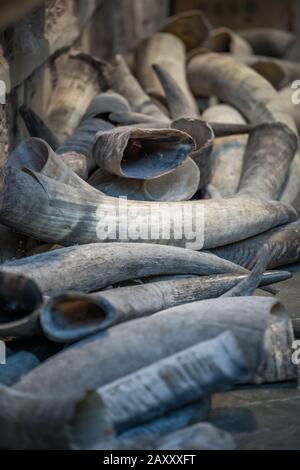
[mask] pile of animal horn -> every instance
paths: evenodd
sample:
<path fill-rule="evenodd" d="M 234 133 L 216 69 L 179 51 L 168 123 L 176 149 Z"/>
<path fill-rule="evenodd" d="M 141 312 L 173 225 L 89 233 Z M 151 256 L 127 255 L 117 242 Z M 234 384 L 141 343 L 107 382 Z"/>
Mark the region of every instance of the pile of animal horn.
<path fill-rule="evenodd" d="M 192 10 L 167 18 L 157 31 L 140 41 L 130 55 L 117 55 L 108 63 L 83 51 L 72 50 L 55 59 L 55 81 L 44 116 L 29 101 L 19 108 L 27 136 L 7 155 L 6 146 L 1 146 L 0 191 L 0 424 L 0 449 L 80 449 L 99 450 L 236 449 L 235 435 L 213 420 L 214 394 L 238 388 L 241 397 L 246 389 L 297 387 L 298 374 L 292 359 L 295 338 L 299 333 L 299 322 L 276 296 L 284 282 L 289 283 L 300 262 L 300 226 L 297 199 L 300 185 L 299 108 L 292 104 L 294 80 L 300 65 L 292 60 L 296 38 L 290 33 L 264 27 L 237 31 L 211 24 L 200 10 Z"/>

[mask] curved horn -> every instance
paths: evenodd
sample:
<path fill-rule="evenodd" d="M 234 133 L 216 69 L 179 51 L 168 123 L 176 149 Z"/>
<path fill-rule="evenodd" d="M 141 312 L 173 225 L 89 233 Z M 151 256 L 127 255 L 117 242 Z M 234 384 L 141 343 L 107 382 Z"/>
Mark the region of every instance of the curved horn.
<path fill-rule="evenodd" d="M 290 165 L 297 150 L 298 146 L 298 140 L 296 135 L 285 124 L 279 123 L 274 123 L 262 124 L 254 128 L 250 133 L 245 153 L 241 179 L 238 192 L 239 195 L 250 195 L 274 200 L 280 198 L 280 192 L 286 180 Z"/>
<path fill-rule="evenodd" d="M 152 66 L 161 84 L 166 95 L 166 99 L 168 107 L 170 114 L 173 119 L 177 119 L 183 117 L 196 118 L 200 116 L 199 110 L 196 102 L 194 98 L 191 99 L 192 96 L 191 93 L 186 94 L 182 88 L 177 84 L 175 80 L 164 65 L 154 63 Z"/>
<path fill-rule="evenodd" d="M 239 186 L 247 140 L 248 137 L 244 135 L 234 135 L 226 137 L 218 138 L 214 141 L 212 153 L 212 173 L 210 182 L 219 192 L 224 197 L 230 196 L 236 193 Z M 236 126 L 240 126 L 245 125 L 245 120 L 241 114 L 235 109 L 229 105 L 222 104 L 209 107 L 203 114 L 203 119 L 208 121 L 231 123 Z"/>
<path fill-rule="evenodd" d="M 123 323 L 110 329 L 108 334 L 102 332 L 98 335 L 82 341 L 58 354 L 25 376 L 17 386 L 17 390 L 62 394 L 74 389 L 79 390 L 96 387 L 100 387 L 198 343 L 215 337 L 228 330 L 235 334 L 242 352 L 245 356 L 248 364 L 253 366 L 255 372 L 262 350 L 265 359 L 264 364 L 252 379 L 256 382 L 285 380 L 295 377 L 295 369 L 290 360 L 290 347 L 293 340 L 292 326 L 286 308 L 275 299 L 264 297 L 238 297 L 206 300 L 195 302 L 172 308 L 148 317 Z"/>
<path fill-rule="evenodd" d="M 119 55 L 117 55 L 112 63 L 103 69 L 103 76 L 107 82 L 107 86 L 125 98 L 128 102 L 134 112 L 145 114 L 153 117 L 154 120 L 166 122 L 168 121 L 168 117 L 158 108 L 142 88 L 139 83 L 133 75 L 127 65 L 123 57 Z"/>
<path fill-rule="evenodd" d="M 191 107 L 194 106 L 194 112 L 197 112 L 198 110 L 195 100 L 189 88 L 186 77 L 186 55 L 184 43 L 177 37 L 171 34 L 165 33 L 155 33 L 150 37 L 145 39 L 140 42 L 136 50 L 136 74 L 139 81 L 149 95 L 163 101 L 165 95 L 164 91 L 152 67 L 153 64 L 163 65 L 167 72 L 169 73 L 188 101 Z"/>
<path fill-rule="evenodd" d="M 44 294 L 51 294 L 60 293 L 66 290 L 78 290 L 82 292 L 88 292 L 101 289 L 118 282 L 139 277 L 147 277 L 162 274 L 196 274 L 201 275 L 226 273 L 228 272 L 245 273 L 245 269 L 205 252 L 196 252 L 191 250 L 159 245 L 128 243 L 97 243 L 88 245 L 63 248 L 4 264 L 3 268 L 8 272 L 26 275 L 35 281 Z M 78 270 L 78 266 L 82 266 L 84 273 Z M 125 267 L 121 270 L 119 268 L 121 263 Z M 64 262 L 64 269 L 61 268 Z"/>
<path fill-rule="evenodd" d="M 194 141 L 188 134 L 172 129 L 149 129 L 126 127 L 124 128 L 117 128 L 111 131 L 98 133 L 94 147 L 93 155 L 100 168 L 112 174 L 126 178 L 141 179 L 149 180 L 169 173 L 185 161 L 188 155 L 194 148 Z"/>
<path fill-rule="evenodd" d="M 251 274 L 250 282 L 247 274 L 225 274 L 209 276 L 195 277 L 189 279 L 169 280 L 152 283 L 150 277 L 150 283 L 133 286 L 117 288 L 88 295 L 73 293 L 67 293 L 60 296 L 51 298 L 42 309 L 41 318 L 41 324 L 44 332 L 52 341 L 63 342 L 76 341 L 116 324 L 151 315 L 159 311 L 187 303 L 221 296 L 246 280 L 247 284 L 247 290 L 242 286 L 244 291 L 249 292 L 249 284 L 255 276 L 255 282 L 263 286 L 288 279 L 292 276 L 287 272 L 276 272 L 264 273 L 259 271 L 259 278 L 256 272 Z M 263 271 L 261 263 L 258 268 Z"/>
<path fill-rule="evenodd" d="M 259 54 L 267 56 L 279 57 L 283 57 L 289 50 L 296 41 L 296 36 L 292 33 L 287 31 L 271 28 L 258 28 L 243 29 L 238 31 L 239 35 L 243 37 L 251 46 L 255 54 Z"/>
<path fill-rule="evenodd" d="M 263 245 L 267 242 L 270 258 L 267 268 L 272 269 L 277 267 L 299 262 L 300 260 L 300 221 L 298 221 L 282 226 L 259 235 L 237 243 L 232 244 L 211 250 L 217 255 L 252 270 L 259 257 Z"/>
<path fill-rule="evenodd" d="M 241 57 L 252 55 L 253 51 L 249 43 L 238 34 L 232 30 L 228 28 L 224 27 L 220 27 L 210 31 L 209 36 L 207 40 L 204 45 L 210 49 L 214 52 L 221 53 L 225 52 L 230 53 L 237 56 L 243 56 Z"/>
<path fill-rule="evenodd" d="M 100 91 L 99 72 L 91 63 L 78 55 L 73 55 L 68 58 L 62 72 L 58 76 L 58 82 L 52 95 L 50 103 L 47 110 L 47 122 L 54 133 L 62 143 L 72 135 L 80 122 L 85 111 L 91 101 Z"/>
<path fill-rule="evenodd" d="M 91 191 L 66 185 L 30 170 L 20 172 L 12 167 L 2 172 L 1 187 L 0 221 L 20 232 L 46 242 L 69 244 L 77 243 L 82 244 L 104 241 L 117 240 L 163 243 L 197 249 L 215 247 L 244 239 L 295 219 L 297 214 L 295 209 L 276 201 L 242 198 L 169 203 L 158 203 L 117 200 Z M 179 218 L 180 214 L 185 216 L 185 226 Z M 218 229 L 220 220 L 223 220 L 222 231 Z M 154 220 L 150 231 L 149 220 Z M 205 213 L 205 226 L 202 222 Z M 135 221 L 133 226 L 133 216 Z"/>
<path fill-rule="evenodd" d="M 107 414 L 118 432 L 151 420 L 163 415 L 167 412 L 196 401 L 218 391 L 226 390 L 238 383 L 244 382 L 250 378 L 252 370 L 240 349 L 237 341 L 231 332 L 226 332 L 214 338 L 197 344 L 160 360 L 148 366 L 121 378 L 98 389 L 107 410 Z M 260 367 L 261 355 L 256 365 L 257 369 Z"/>
<path fill-rule="evenodd" d="M 67 245 L 119 240 L 129 242 L 161 243 L 196 249 L 216 247 L 245 239 L 279 225 L 293 221 L 297 216 L 296 210 L 291 206 L 285 205 L 277 201 L 260 200 L 255 198 L 233 198 L 214 200 L 161 203 L 119 200 L 105 196 L 98 192 L 69 186 L 30 170 L 25 171 L 9 168 L 1 173 L 0 222 L 24 234 L 46 242 Z M 222 232 L 218 229 L 222 219 Z"/>

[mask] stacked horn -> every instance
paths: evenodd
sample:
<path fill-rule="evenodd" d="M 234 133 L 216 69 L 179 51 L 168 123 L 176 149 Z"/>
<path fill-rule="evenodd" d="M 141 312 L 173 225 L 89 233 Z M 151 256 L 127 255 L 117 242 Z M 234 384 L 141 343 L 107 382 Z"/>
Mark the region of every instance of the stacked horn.
<path fill-rule="evenodd" d="M 274 387 L 274 382 L 297 387 L 297 372 L 291 358 L 298 327 L 284 304 L 274 297 L 279 293 L 276 283 L 288 282 L 300 259 L 300 225 L 296 202 L 300 178 L 299 127 L 298 110 L 290 101 L 291 84 L 300 69 L 300 64 L 291 60 L 295 39 L 291 33 L 264 28 L 241 31 L 213 27 L 202 12 L 194 10 L 168 18 L 158 31 L 138 43 L 131 59 L 118 55 L 109 63 L 79 51 L 69 53 L 63 75 L 57 70 L 56 84 L 45 116 L 40 116 L 29 105 L 19 108 L 28 136 L 8 155 L 0 172 L 1 263 L 0 268 L 0 344 L 7 346 L 0 368 L 0 429 L 0 449 L 238 449 L 233 434 L 213 420 L 214 396 L 234 388 Z"/>

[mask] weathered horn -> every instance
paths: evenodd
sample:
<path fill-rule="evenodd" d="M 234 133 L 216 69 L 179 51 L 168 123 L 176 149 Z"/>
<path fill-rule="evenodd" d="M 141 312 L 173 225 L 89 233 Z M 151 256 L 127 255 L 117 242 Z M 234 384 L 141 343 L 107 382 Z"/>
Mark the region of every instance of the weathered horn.
<path fill-rule="evenodd" d="M 1 364 L 0 371 L 0 384 L 7 386 L 11 386 L 20 381 L 22 377 L 28 373 L 40 364 L 39 359 L 35 355 L 30 352 L 26 351 L 20 351 L 8 357 L 5 364 Z"/>
<path fill-rule="evenodd" d="M 276 201 L 260 200 L 256 198 L 234 198 L 198 201 L 152 203 L 154 202 L 128 201 L 120 200 L 103 195 L 91 187 L 87 190 L 67 185 L 30 170 L 20 171 L 14 168 L 9 168 L 1 172 L 0 222 L 24 234 L 46 242 L 67 245 L 92 243 L 102 241 L 117 241 L 155 243 L 160 243 L 196 249 L 208 249 L 239 241 L 296 219 L 297 213 L 293 207 Z M 222 219 L 222 232 L 218 229 Z"/>
<path fill-rule="evenodd" d="M 184 43 L 187 51 L 191 50 L 201 45 L 207 37 L 209 32 L 211 29 L 211 25 L 201 10 L 191 10 L 177 14 L 166 19 L 163 24 L 161 30 L 163 32 L 171 34 L 181 39 Z"/>
<path fill-rule="evenodd" d="M 251 123 L 260 124 L 267 122 L 282 122 L 288 126 L 294 133 L 296 129 L 295 123 L 288 113 L 280 96 L 268 82 L 256 72 L 243 64 L 237 62 L 231 57 L 211 53 L 209 54 L 197 54 L 192 57 L 188 65 L 188 78 L 192 91 L 196 94 L 207 96 L 215 95 L 223 101 L 237 108 Z M 292 162 L 286 184 L 283 192 L 281 196 L 281 200 L 292 203 L 297 195 L 299 185 L 300 171 L 300 152 L 297 152 Z"/>
<path fill-rule="evenodd" d="M 85 118 L 85 115 L 79 126 L 70 138 L 65 143 L 57 149 L 57 154 L 61 156 L 65 163 L 77 173 L 79 172 L 76 168 L 80 168 L 80 175 L 87 179 L 88 174 L 97 167 L 95 160 L 93 158 L 93 148 L 96 138 L 97 133 L 102 132 L 107 132 L 113 129 L 113 125 L 101 119 L 93 118 Z"/>
<path fill-rule="evenodd" d="M 238 341 L 231 332 L 226 332 L 212 339 L 199 343 L 160 360 L 148 366 L 121 378 L 98 389 L 107 411 L 108 416 L 111 420 L 117 432 L 121 432 L 132 427 L 157 418 L 168 412 L 194 402 L 215 392 L 229 389 L 234 385 L 249 380 L 253 372 L 239 346 Z M 258 355 L 256 367 L 258 369 L 261 363 L 263 354 Z"/>
<path fill-rule="evenodd" d="M 200 171 L 200 180 L 199 189 L 203 189 L 210 181 L 211 177 L 212 164 L 211 157 L 214 139 L 214 133 L 209 124 L 199 119 L 185 118 L 181 118 L 172 122 L 171 127 L 187 133 L 188 134 L 193 137 L 196 147 L 190 154 L 191 157 L 197 165 Z"/>
<path fill-rule="evenodd" d="M 72 170 L 71 166 L 69 157 L 73 158 L 71 153 L 67 153 L 60 156 L 56 154 L 46 142 L 40 139 L 34 138 L 28 138 L 23 141 L 14 151 L 10 156 L 8 162 L 8 167 L 21 170 L 24 168 L 34 171 L 60 182 L 77 188 L 82 188 L 87 191 L 96 192 L 93 188 L 82 179 L 76 172 Z M 86 174 L 86 159 L 84 159 L 82 168 Z M 77 170 L 79 169 L 78 164 L 78 155 L 75 156 Z"/>
<path fill-rule="evenodd" d="M 126 127 L 122 127 L 106 132 L 98 132 L 93 151 L 94 158 L 100 168 L 112 174 L 126 178 L 143 179 L 147 180 L 161 176 L 169 173 L 185 161 L 188 155 L 195 147 L 193 139 L 186 133 L 171 129 L 150 129 Z"/>
<path fill-rule="evenodd" d="M 43 297 L 38 287 L 34 281 L 21 275 L 17 275 L 1 271 L 0 274 L 0 305 L 1 309 L 0 318 L 0 337 L 23 337 L 32 336 L 40 332 L 39 321 L 39 309 L 43 302 Z"/>
<path fill-rule="evenodd" d="M 155 33 L 150 37 L 145 39 L 139 43 L 136 52 L 136 74 L 139 81 L 149 95 L 160 100 L 164 100 L 165 94 L 159 80 L 152 67 L 153 64 L 163 65 L 165 69 L 171 76 L 184 95 L 186 100 L 189 104 L 190 109 L 194 109 L 194 116 L 198 111 L 198 106 L 189 88 L 186 77 L 186 56 L 184 43 L 177 37 L 171 34 L 165 33 Z"/>
<path fill-rule="evenodd" d="M 286 76 L 288 81 L 293 81 L 298 79 L 300 75 L 300 64 L 297 62 L 289 61 L 287 60 L 268 57 L 264 56 L 256 55 L 254 56 L 244 57 L 241 59 L 246 65 L 252 66 L 258 63 L 263 62 L 272 64 L 272 63 L 276 65 L 282 69 Z"/>
<path fill-rule="evenodd" d="M 220 27 L 210 31 L 209 36 L 203 45 L 208 48 L 214 52 L 221 53 L 225 52 L 230 53 L 237 56 L 243 56 L 241 57 L 252 55 L 253 51 L 249 43 L 238 34 L 232 30 L 228 28 L 224 27 Z"/>
<path fill-rule="evenodd" d="M 280 192 L 286 180 L 290 165 L 297 150 L 298 146 L 298 140 L 296 135 L 282 122 L 262 124 L 256 127 L 250 132 L 244 158 L 241 180 L 238 191 L 239 195 L 255 196 L 274 200 L 280 198 Z"/>
<path fill-rule="evenodd" d="M 41 325 L 45 334 L 53 341 L 62 342 L 76 341 L 82 338 L 108 328 L 113 325 L 145 316 L 151 315 L 159 311 L 187 303 L 221 296 L 238 285 L 241 292 L 252 294 L 252 282 L 254 277 L 255 289 L 258 284 L 262 286 L 288 279 L 292 276 L 287 272 L 273 272 L 261 274 L 262 264 L 260 259 L 259 270 L 252 273 L 249 282 L 247 274 L 225 274 L 209 276 L 193 277 L 189 279 L 169 280 L 152 283 L 150 277 L 150 283 L 118 288 L 87 295 L 75 293 L 66 293 L 48 300 L 41 312 Z M 240 285 L 246 278 L 248 286 Z"/>
<path fill-rule="evenodd" d="M 255 124 L 261 124 L 267 122 L 282 122 L 295 131 L 295 123 L 286 111 L 278 94 L 270 84 L 256 72 L 245 65 L 240 63 L 232 57 L 227 55 L 212 53 L 207 54 L 196 54 L 189 61 L 187 70 L 189 83 L 193 92 L 197 95 L 204 96 L 209 96 L 213 95 L 236 108 L 251 122 Z"/>
<path fill-rule="evenodd" d="M 238 34 L 244 38 L 251 46 L 255 54 L 277 57 L 279 58 L 284 56 L 289 50 L 296 41 L 296 37 L 293 33 L 286 31 L 273 28 L 259 27 L 255 28 L 245 29 L 238 31 Z"/>
<path fill-rule="evenodd" d="M 198 189 L 200 180 L 200 172 L 197 166 L 192 159 L 188 157 L 181 165 L 171 172 L 160 177 L 149 180 L 134 179 L 122 178 L 111 174 L 101 169 L 96 170 L 89 179 L 88 183 L 99 190 L 106 195 L 114 197 L 127 197 L 131 200 L 166 201 L 182 201 L 191 199 Z"/>
<path fill-rule="evenodd" d="M 60 142 L 51 130 L 43 120 L 29 107 L 28 108 L 25 104 L 18 109 L 22 117 L 28 131 L 31 137 L 34 137 L 42 139 L 46 141 L 54 151 L 60 146 Z"/>
<path fill-rule="evenodd" d="M 38 396 L 29 393 L 23 394 L 14 389 L 1 386 L 0 426 L 5 432 L 1 432 L 0 447 L 7 450 L 44 450 L 48 449 L 63 450 L 90 449 L 104 437 L 108 438 L 113 435 L 113 431 L 109 428 L 101 398 L 96 392 L 78 392 L 65 396 L 50 396 L 46 395 Z"/>
<path fill-rule="evenodd" d="M 190 97 L 186 95 L 180 86 L 178 85 L 173 77 L 163 65 L 159 64 L 153 64 L 152 66 L 164 90 L 169 111 L 172 118 L 176 119 L 184 117 L 196 118 L 200 115 L 199 111 L 194 102 L 191 102 Z"/>
<path fill-rule="evenodd" d="M 140 113 L 151 116 L 155 120 L 164 122 L 168 122 L 168 118 L 150 98 L 133 75 L 131 72 L 124 59 L 121 55 L 117 55 L 112 63 L 103 68 L 103 77 L 107 83 L 107 87 L 118 93 L 126 99 L 134 112 Z"/>
<path fill-rule="evenodd" d="M 255 61 L 251 64 L 252 69 L 256 71 L 267 80 L 271 83 L 276 90 L 280 90 L 289 83 L 290 79 L 286 69 L 279 64 L 269 60 L 267 59 L 259 59 Z"/>
<path fill-rule="evenodd" d="M 284 380 L 295 377 L 295 371 L 290 359 L 290 346 L 293 340 L 292 326 L 286 308 L 275 299 L 264 297 L 239 297 L 206 300 L 195 302 L 172 308 L 148 317 L 123 323 L 110 329 L 109 334 L 102 332 L 67 349 L 50 359 L 23 378 L 17 386 L 19 390 L 62 394 L 74 389 L 79 390 L 96 387 L 100 387 L 198 343 L 215 337 L 228 330 L 234 333 L 243 353 L 247 358 L 247 363 L 252 364 L 255 371 L 262 349 L 265 357 L 264 364 L 253 379 L 255 382 Z"/>
<path fill-rule="evenodd" d="M 86 109 L 91 101 L 100 91 L 99 72 L 90 61 L 86 60 L 78 54 L 72 54 L 67 60 L 58 76 L 58 81 L 51 98 L 47 111 L 47 122 L 52 130 L 62 143 L 74 133 Z"/>
<path fill-rule="evenodd" d="M 91 245 L 68 247 L 4 264 L 3 269 L 10 273 L 19 273 L 27 276 L 35 281 L 44 294 L 50 294 L 61 293 L 66 290 L 78 290 L 82 292 L 88 292 L 101 289 L 121 281 L 163 274 L 196 274 L 200 275 L 217 274 L 230 272 L 239 273 L 245 273 L 245 269 L 207 253 L 159 245 L 128 243 L 96 243 Z M 82 265 L 82 271 L 77 268 Z"/>
<path fill-rule="evenodd" d="M 166 436 L 157 441 L 154 449 L 161 450 L 182 450 L 186 449 L 193 450 L 209 450 L 213 451 L 218 450 L 235 450 L 236 446 L 230 433 L 227 432 L 214 426 L 210 423 L 197 423 L 196 425 L 190 426 Z"/>
<path fill-rule="evenodd" d="M 270 259 L 268 265 L 269 270 L 277 267 L 295 263 L 300 261 L 300 221 L 298 221 L 282 226 L 246 240 L 215 249 L 211 251 L 221 257 L 243 266 L 248 269 L 252 269 L 259 257 L 264 244 L 267 243 L 269 252 Z"/>
<path fill-rule="evenodd" d="M 248 137 L 245 135 L 233 135 L 215 139 L 212 152 L 212 166 L 210 184 L 216 188 L 223 197 L 230 196 L 236 193 L 239 185 L 242 170 L 244 154 Z M 244 126 L 246 121 L 243 116 L 235 109 L 228 105 L 220 104 L 208 108 L 203 114 L 203 119 L 207 121 L 212 121 L 216 123 L 231 123 L 237 126 Z"/>

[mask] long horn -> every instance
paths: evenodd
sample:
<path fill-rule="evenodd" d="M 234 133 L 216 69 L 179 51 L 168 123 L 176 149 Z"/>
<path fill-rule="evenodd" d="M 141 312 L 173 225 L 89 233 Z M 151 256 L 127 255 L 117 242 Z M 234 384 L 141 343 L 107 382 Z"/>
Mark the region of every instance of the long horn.
<path fill-rule="evenodd" d="M 30 352 L 24 351 L 20 351 L 8 357 L 5 364 L 2 364 L 0 368 L 0 385 L 11 386 L 20 381 L 22 377 L 28 373 L 40 364 L 39 359 L 35 355 Z"/>
<path fill-rule="evenodd" d="M 296 128 L 295 123 L 288 113 L 280 96 L 268 82 L 256 72 L 248 67 L 236 61 L 231 57 L 211 53 L 209 54 L 197 54 L 192 57 L 188 65 L 188 75 L 189 83 L 193 92 L 202 96 L 216 96 L 226 103 L 230 104 L 238 109 L 251 123 L 260 124 L 267 122 L 281 122 L 287 125 L 292 131 L 296 133 Z M 284 190 L 281 196 L 281 200 L 292 203 L 297 195 L 297 183 L 300 177 L 300 152 L 297 152 L 290 167 L 290 170 Z"/>
<path fill-rule="evenodd" d="M 206 300 L 187 304 L 169 309 L 151 316 L 121 324 L 110 329 L 109 334 L 103 332 L 79 343 L 53 357 L 23 378 L 16 387 L 20 390 L 61 394 L 74 389 L 79 390 L 96 387 L 100 387 L 198 343 L 213 338 L 227 330 L 231 331 L 235 334 L 243 353 L 247 358 L 247 363 L 252 364 L 255 371 L 262 349 L 265 357 L 264 364 L 252 380 L 256 382 L 285 380 L 295 377 L 295 370 L 290 360 L 290 347 L 293 340 L 292 326 L 287 312 L 284 306 L 274 298 L 260 297 L 237 297 Z"/>
<path fill-rule="evenodd" d="M 187 69 L 189 83 L 194 94 L 202 96 L 216 96 L 221 100 L 230 105 L 238 109 L 251 123 L 260 124 L 267 122 L 283 122 L 294 131 L 295 129 L 295 124 L 286 111 L 278 94 L 268 82 L 256 72 L 245 65 L 240 63 L 232 57 L 226 55 L 213 53 L 206 54 L 196 54 L 189 61 Z"/>
<path fill-rule="evenodd" d="M 243 266 L 251 270 L 259 258 L 263 244 L 267 243 L 270 257 L 268 268 L 273 269 L 277 267 L 299 262 L 300 260 L 300 221 L 298 221 L 282 226 L 259 235 L 237 243 L 232 244 L 212 250 L 212 252 L 221 257 Z"/>
<path fill-rule="evenodd" d="M 197 165 L 200 171 L 200 180 L 199 189 L 202 189 L 210 182 L 211 178 L 212 162 L 211 157 L 214 139 L 214 134 L 212 129 L 209 124 L 198 119 L 182 118 L 172 122 L 171 127 L 187 133 L 193 137 L 197 148 L 191 152 L 190 156 Z"/>
<path fill-rule="evenodd" d="M 221 296 L 238 286 L 242 289 L 238 292 L 244 292 L 248 295 L 253 294 L 249 287 L 254 277 L 256 282 L 262 286 L 288 279 L 292 276 L 287 272 L 280 272 L 260 273 L 263 269 L 260 261 L 259 274 L 255 271 L 250 274 L 250 281 L 247 274 L 230 274 L 196 277 L 185 279 L 160 281 L 153 283 L 144 284 L 119 288 L 88 295 L 73 293 L 67 293 L 60 296 L 51 298 L 42 309 L 41 318 L 41 325 L 45 334 L 53 341 L 62 342 L 76 341 L 82 338 L 108 328 L 116 324 L 151 315 L 159 311 L 187 303 Z M 241 285 L 244 280 L 248 286 Z"/>
<path fill-rule="evenodd" d="M 173 119 L 177 119 L 183 117 L 198 118 L 200 115 L 195 99 L 191 100 L 190 93 L 188 96 L 176 82 L 165 66 L 160 64 L 153 64 L 153 68 L 161 84 L 166 95 L 166 99 L 168 107 L 170 114 Z"/>
<path fill-rule="evenodd" d="M 24 234 L 42 241 L 66 245 L 85 244 L 102 241 L 136 241 L 150 243 L 161 243 L 196 249 L 208 249 L 238 241 L 256 235 L 276 226 L 293 221 L 297 216 L 296 210 L 292 207 L 276 201 L 242 198 L 181 202 L 159 203 L 119 200 L 105 196 L 93 189 L 76 188 L 59 182 L 31 170 L 21 171 L 14 168 L 7 168 L 1 175 L 1 189 L 0 222 Z M 222 231 L 219 230 L 219 220 L 222 220 Z M 150 229 L 149 220 L 154 221 Z"/>
<path fill-rule="evenodd" d="M 213 451 L 218 450 L 235 450 L 236 446 L 232 437 L 231 434 L 214 426 L 210 423 L 198 423 L 173 433 L 164 437 L 157 441 L 154 449 L 161 450 L 182 450 L 186 449 L 197 450 L 209 450 Z"/>
<path fill-rule="evenodd" d="M 296 124 L 299 133 L 300 129 L 300 103 L 295 102 L 294 104 L 293 99 L 294 94 L 295 96 L 295 88 L 292 88 L 292 86 L 288 86 L 284 88 L 279 92 L 279 93 L 288 111 L 294 120 Z"/>
<path fill-rule="evenodd" d="M 42 139 L 46 141 L 54 151 L 60 146 L 60 142 L 44 121 L 29 107 L 24 105 L 19 108 L 19 111 L 22 117 L 28 131 L 31 137 L 34 137 Z"/>
<path fill-rule="evenodd" d="M 248 137 L 245 135 L 234 135 L 215 139 L 212 152 L 212 172 L 210 182 L 219 192 L 224 197 L 230 196 L 236 193 L 239 185 L 242 171 L 244 155 Z M 241 126 L 245 125 L 245 118 L 235 109 L 229 105 L 222 104 L 209 107 L 203 114 L 203 119 L 207 121 L 212 121 L 216 123 L 226 123 Z"/>
<path fill-rule="evenodd" d="M 150 98 L 133 75 L 127 65 L 123 57 L 119 55 L 117 55 L 112 63 L 103 68 L 103 76 L 105 79 L 108 88 L 110 88 L 124 97 L 128 102 L 134 112 L 145 114 L 153 117 L 153 119 L 164 122 L 168 122 L 168 118 Z"/>
<path fill-rule="evenodd" d="M 237 56 L 241 56 L 243 57 L 251 55 L 253 54 L 252 48 L 248 42 L 242 37 L 231 29 L 224 27 L 220 27 L 210 31 L 209 36 L 205 43 L 203 45 L 211 50 L 211 51 L 219 53 L 227 52 Z"/>
<path fill-rule="evenodd" d="M 296 35 L 290 32 L 277 29 L 273 28 L 266 28 L 258 27 L 256 28 L 244 29 L 238 31 L 238 34 L 244 38 L 251 46 L 255 54 L 281 58 L 280 57 L 284 56 L 289 50 L 296 41 Z"/>
<path fill-rule="evenodd" d="M 274 123 L 262 124 L 256 127 L 250 132 L 245 154 L 241 179 L 238 192 L 239 195 L 250 195 L 274 200 L 279 198 L 281 189 L 286 181 L 290 165 L 297 150 L 298 146 L 298 140 L 296 135 L 285 124 L 279 123 Z"/>
<path fill-rule="evenodd" d="M 67 396 L 53 397 L 45 395 L 37 396 L 30 393 L 23 394 L 13 389 L 1 386 L 0 426 L 5 432 L 1 433 L 0 444 L 1 449 L 17 450 L 36 450 L 57 449 L 64 450 L 89 449 L 106 436 L 107 438 L 114 433 L 109 427 L 101 399 L 96 392 L 87 392 L 73 393 Z"/>
<path fill-rule="evenodd" d="M 93 152 L 93 155 L 100 168 L 112 174 L 126 178 L 143 179 L 150 179 L 159 177 L 169 173 L 185 161 L 188 155 L 195 147 L 193 139 L 188 134 L 172 129 L 146 129 L 126 127 L 122 128 L 117 128 L 111 131 L 98 133 Z"/>
<path fill-rule="evenodd" d="M 245 269 L 217 257 L 204 252 L 197 252 L 187 249 L 158 245 L 130 243 L 94 243 L 96 244 L 63 248 L 2 265 L 6 272 L 22 274 L 35 281 L 44 294 L 50 294 L 61 293 L 66 290 L 78 290 L 82 292 L 95 291 L 119 282 L 140 277 L 147 277 L 162 274 L 195 274 L 200 275 L 217 274 L 230 272 L 239 273 L 246 273 Z M 125 266 L 120 272 L 120 263 Z M 78 270 L 78 266 L 82 266 L 82 272 Z"/>
<path fill-rule="evenodd" d="M 0 302 L 1 306 L 0 321 L 0 337 L 30 337 L 40 332 L 39 319 L 39 309 L 43 302 L 43 296 L 35 282 L 21 275 L 16 275 L 5 272 L 0 272 Z"/>
<path fill-rule="evenodd" d="M 139 43 L 136 52 L 136 73 L 139 81 L 149 95 L 158 99 L 163 100 L 165 94 L 158 78 L 152 67 L 153 64 L 163 65 L 166 71 L 170 74 L 177 85 L 181 90 L 185 97 L 186 102 L 188 102 L 191 109 L 194 109 L 194 113 L 198 113 L 198 107 L 194 98 L 189 88 L 186 77 L 186 56 L 184 43 L 174 35 L 166 33 L 155 33 L 150 37 L 145 39 Z"/>
<path fill-rule="evenodd" d="M 171 34 L 181 39 L 184 42 L 187 52 L 201 45 L 208 35 L 208 34 L 212 27 L 202 11 L 198 10 L 190 10 L 167 18 L 163 24 L 161 30 L 163 32 Z"/>
<path fill-rule="evenodd" d="M 158 417 L 167 412 L 196 401 L 213 393 L 231 388 L 235 384 L 244 382 L 250 379 L 252 371 L 241 351 L 237 340 L 231 332 L 226 332 L 214 338 L 194 345 L 158 361 L 129 375 L 123 377 L 98 389 L 111 420 L 117 432 L 121 432 L 129 428 Z M 259 355 L 257 365 L 258 370 L 262 359 Z"/>
<path fill-rule="evenodd" d="M 89 61 L 84 59 L 78 55 L 72 55 L 67 61 L 61 73 L 58 74 L 58 82 L 52 95 L 50 103 L 47 110 L 47 122 L 54 133 L 58 137 L 61 142 L 63 142 L 72 135 L 80 122 L 85 111 L 91 101 L 100 91 L 99 72 Z"/>

